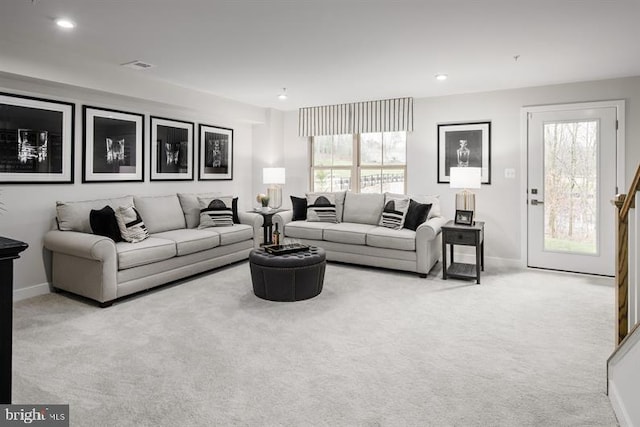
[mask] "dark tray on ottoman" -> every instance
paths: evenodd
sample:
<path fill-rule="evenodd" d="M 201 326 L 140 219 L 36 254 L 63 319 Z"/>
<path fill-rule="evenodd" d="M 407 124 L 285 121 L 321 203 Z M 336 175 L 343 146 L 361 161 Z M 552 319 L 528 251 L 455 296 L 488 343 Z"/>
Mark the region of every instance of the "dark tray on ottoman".
<path fill-rule="evenodd" d="M 267 252 L 274 255 L 278 255 L 298 252 L 301 251 L 305 251 L 309 250 L 310 246 L 308 245 L 297 243 L 290 243 L 292 244 L 276 245 L 268 245 L 263 247 Z"/>

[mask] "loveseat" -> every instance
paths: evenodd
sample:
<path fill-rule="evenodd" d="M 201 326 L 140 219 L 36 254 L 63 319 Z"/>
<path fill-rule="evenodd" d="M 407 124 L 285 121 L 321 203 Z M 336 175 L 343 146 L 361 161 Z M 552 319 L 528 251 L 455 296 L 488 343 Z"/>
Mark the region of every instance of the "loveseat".
<path fill-rule="evenodd" d="M 415 231 L 409 228 L 394 229 L 382 225 L 381 219 L 387 206 L 389 194 L 373 194 L 345 192 L 307 194 L 306 200 L 325 194 L 329 200 L 335 200 L 336 222 L 325 222 L 314 215 L 314 221 L 299 219 L 300 211 L 294 219 L 295 204 L 294 209 L 278 213 L 273 218 L 286 240 L 322 247 L 326 252 L 326 260 L 414 272 L 425 278 L 439 259 L 441 244 L 441 227 L 448 221 L 440 215 L 439 196 L 411 196 L 412 204 L 423 205 L 431 205 L 426 216 L 414 224 Z M 292 197 L 292 201 L 296 202 L 298 198 Z"/>
<path fill-rule="evenodd" d="M 180 193 L 164 196 L 133 196 L 87 201 L 57 203 L 57 226 L 44 236 L 44 247 L 52 253 L 52 285 L 54 289 L 62 289 L 97 301 L 103 306 L 109 306 L 115 299 L 228 264 L 247 259 L 252 248 L 259 246 L 254 236 L 260 236 L 263 219 L 260 215 L 234 211 L 236 219 L 234 225 L 199 229 L 202 200 L 219 196 L 215 194 L 192 194 Z M 149 237 L 137 243 L 124 241 L 118 242 L 109 237 L 93 234 L 90 222 L 91 211 L 99 210 L 105 207 L 133 206 L 143 222 Z"/>

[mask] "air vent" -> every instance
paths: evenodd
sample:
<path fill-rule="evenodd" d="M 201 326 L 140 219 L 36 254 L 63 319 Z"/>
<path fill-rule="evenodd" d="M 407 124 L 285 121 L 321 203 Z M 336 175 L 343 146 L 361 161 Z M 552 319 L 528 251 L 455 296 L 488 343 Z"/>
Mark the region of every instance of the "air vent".
<path fill-rule="evenodd" d="M 131 68 L 137 70 L 144 70 L 149 69 L 154 67 L 156 66 L 139 60 L 135 60 L 127 63 L 121 64 L 124 67 Z"/>

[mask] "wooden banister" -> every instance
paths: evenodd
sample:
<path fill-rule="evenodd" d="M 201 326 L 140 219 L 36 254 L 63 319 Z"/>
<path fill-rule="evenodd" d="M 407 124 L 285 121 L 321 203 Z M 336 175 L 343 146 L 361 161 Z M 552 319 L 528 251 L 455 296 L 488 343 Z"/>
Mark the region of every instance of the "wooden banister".
<path fill-rule="evenodd" d="M 635 207 L 635 202 L 636 194 L 640 189 L 640 164 L 637 169 L 632 183 L 627 194 L 618 194 L 613 202 L 616 206 L 618 210 L 616 233 L 617 250 L 616 253 L 616 273 L 615 277 L 617 289 L 616 294 L 617 321 L 616 324 L 616 341 L 618 345 L 625 339 L 629 332 L 628 317 L 629 306 L 628 295 L 629 279 L 628 274 L 629 268 L 628 237 L 628 214 L 630 209 Z"/>

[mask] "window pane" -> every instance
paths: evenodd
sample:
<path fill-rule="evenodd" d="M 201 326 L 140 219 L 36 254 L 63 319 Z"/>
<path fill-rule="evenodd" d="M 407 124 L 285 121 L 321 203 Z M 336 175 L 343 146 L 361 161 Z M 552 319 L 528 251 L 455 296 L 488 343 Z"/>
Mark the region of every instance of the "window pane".
<path fill-rule="evenodd" d="M 405 191 L 405 171 L 396 169 L 386 170 L 383 169 L 382 174 L 382 191 L 403 194 Z"/>
<path fill-rule="evenodd" d="M 544 123 L 545 173 L 545 196 L 544 200 L 545 224 L 544 249 L 549 251 L 572 252 L 594 254 L 598 252 L 597 236 L 598 176 L 598 121 L 587 121 L 583 122 L 566 122 Z"/>
<path fill-rule="evenodd" d="M 313 138 L 313 156 L 314 166 L 331 166 L 332 158 L 332 152 L 333 136 L 318 136 Z"/>
<path fill-rule="evenodd" d="M 351 170 L 333 170 L 332 183 L 332 191 L 338 191 L 347 190 L 350 188 L 351 176 Z"/>
<path fill-rule="evenodd" d="M 360 178 L 360 193 L 380 193 L 382 188 L 380 179 L 381 177 L 381 169 L 361 169 Z"/>
<path fill-rule="evenodd" d="M 384 162 L 385 165 L 402 165 L 406 164 L 406 132 L 388 132 L 383 134 Z"/>
<path fill-rule="evenodd" d="M 365 133 L 361 135 L 360 141 L 361 147 L 360 145 L 361 160 L 360 158 L 361 165 L 381 165 L 382 161 L 382 133 Z"/>
<path fill-rule="evenodd" d="M 331 191 L 331 169 L 315 169 L 314 172 L 314 178 L 313 191 L 319 192 L 324 191 Z"/>
<path fill-rule="evenodd" d="M 353 136 L 350 134 L 343 135 L 337 135 L 333 136 L 333 166 L 349 166 L 353 164 Z"/>

